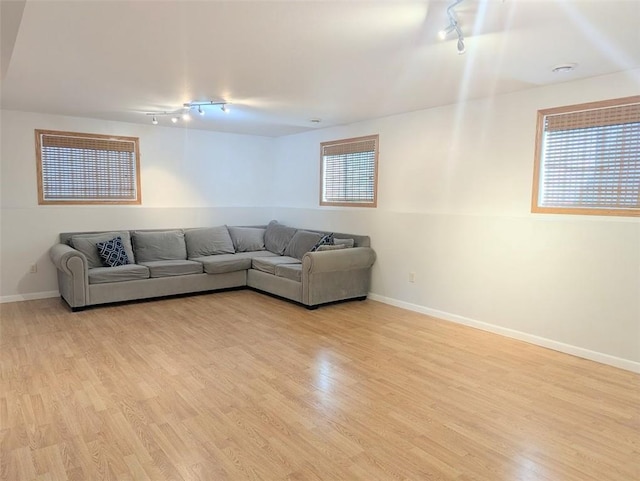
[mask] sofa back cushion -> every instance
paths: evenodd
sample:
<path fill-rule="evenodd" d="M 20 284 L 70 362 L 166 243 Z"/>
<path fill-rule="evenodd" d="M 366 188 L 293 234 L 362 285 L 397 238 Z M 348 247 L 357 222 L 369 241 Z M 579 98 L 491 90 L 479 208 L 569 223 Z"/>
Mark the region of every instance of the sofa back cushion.
<path fill-rule="evenodd" d="M 87 259 L 89 268 L 95 268 L 104 266 L 98 252 L 97 243 L 106 242 L 116 237 L 120 237 L 129 262 L 130 263 L 135 263 L 135 258 L 129 231 L 113 231 L 109 232 L 86 234 L 78 234 L 71 236 L 70 245 L 85 255 Z"/>
<path fill-rule="evenodd" d="M 266 249 L 276 254 L 283 255 L 289 243 L 298 229 L 279 224 L 276 220 L 272 220 L 266 228 L 264 240 Z"/>
<path fill-rule="evenodd" d="M 243 227 L 234 227 L 228 226 L 228 230 L 232 240 L 236 252 L 244 252 L 261 251 L 265 250 L 264 237 L 265 233 L 265 229 L 261 228 Z"/>
<path fill-rule="evenodd" d="M 323 234 L 320 233 L 302 230 L 298 230 L 291 239 L 284 252 L 285 256 L 293 257 L 301 260 L 305 253 L 310 252 L 315 245 L 323 238 Z"/>
<path fill-rule="evenodd" d="M 137 262 L 147 262 L 163 260 L 183 260 L 187 259 L 187 253 L 184 232 L 181 230 L 170 230 L 166 231 L 134 231 L 133 236 L 133 243 Z"/>
<path fill-rule="evenodd" d="M 184 232 L 188 258 L 192 258 L 213 255 L 234 253 L 235 249 L 227 227 L 221 226 L 207 228 L 187 229 Z"/>

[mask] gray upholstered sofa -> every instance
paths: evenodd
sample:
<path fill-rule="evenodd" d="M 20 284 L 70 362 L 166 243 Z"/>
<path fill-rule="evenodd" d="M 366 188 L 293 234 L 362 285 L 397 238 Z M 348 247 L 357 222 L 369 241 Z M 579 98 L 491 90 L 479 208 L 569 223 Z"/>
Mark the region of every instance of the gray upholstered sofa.
<path fill-rule="evenodd" d="M 349 299 L 365 299 L 369 290 L 371 269 L 376 257 L 368 236 L 326 233 L 289 227 L 273 221 L 267 226 L 247 227 L 220 226 L 207 228 L 66 233 L 60 234 L 60 243 L 50 248 L 50 256 L 57 269 L 60 294 L 73 310 L 100 304 L 241 287 L 248 287 L 288 299 L 312 308 L 322 304 Z M 112 263 L 116 257 L 115 266 L 106 266 L 105 262 Z"/>

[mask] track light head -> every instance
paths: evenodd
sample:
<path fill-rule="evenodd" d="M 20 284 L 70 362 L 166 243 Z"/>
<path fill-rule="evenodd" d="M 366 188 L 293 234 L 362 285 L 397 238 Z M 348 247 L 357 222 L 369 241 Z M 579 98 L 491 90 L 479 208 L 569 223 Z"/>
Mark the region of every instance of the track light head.
<path fill-rule="evenodd" d="M 461 37 L 458 38 L 457 47 L 457 51 L 460 55 L 465 53 L 466 51 L 466 49 L 463 38 Z"/>
<path fill-rule="evenodd" d="M 229 106 L 228 108 L 227 104 L 222 104 L 221 106 L 221 110 L 225 113 L 229 113 L 230 111 Z"/>
<path fill-rule="evenodd" d="M 187 111 L 182 114 L 182 119 L 186 121 L 190 120 L 190 115 L 188 111 Z"/>
<path fill-rule="evenodd" d="M 444 29 L 439 31 L 438 36 L 440 40 L 445 40 L 449 33 L 450 34 L 455 28 L 455 24 L 451 24 Z"/>
<path fill-rule="evenodd" d="M 206 115 L 205 114 L 205 112 L 199 104 L 198 109 L 198 113 L 202 116 Z"/>
<path fill-rule="evenodd" d="M 171 117 L 172 124 L 173 123 L 177 123 L 178 121 L 178 117 L 175 116 Z"/>
<path fill-rule="evenodd" d="M 154 117 L 153 115 L 152 119 L 152 123 L 153 125 L 157 125 L 158 123 L 158 121 L 155 115 Z"/>

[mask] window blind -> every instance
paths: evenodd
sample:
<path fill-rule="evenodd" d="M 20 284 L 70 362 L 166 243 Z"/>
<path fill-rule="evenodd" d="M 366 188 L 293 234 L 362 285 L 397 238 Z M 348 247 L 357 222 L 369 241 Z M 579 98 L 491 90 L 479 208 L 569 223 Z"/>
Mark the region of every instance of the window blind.
<path fill-rule="evenodd" d="M 139 187 L 138 148 L 138 138 L 114 137 L 86 134 L 67 133 L 48 131 L 37 131 L 40 181 L 40 203 L 140 203 Z"/>
<path fill-rule="evenodd" d="M 538 120 L 542 122 L 542 137 L 539 141 L 540 160 L 538 192 L 536 207 L 545 209 L 574 209 L 588 213 L 640 215 L 640 102 L 556 113 L 547 112 Z"/>
<path fill-rule="evenodd" d="M 352 139 L 321 143 L 322 171 L 322 188 L 321 205 L 337 205 L 376 206 L 378 135 Z"/>

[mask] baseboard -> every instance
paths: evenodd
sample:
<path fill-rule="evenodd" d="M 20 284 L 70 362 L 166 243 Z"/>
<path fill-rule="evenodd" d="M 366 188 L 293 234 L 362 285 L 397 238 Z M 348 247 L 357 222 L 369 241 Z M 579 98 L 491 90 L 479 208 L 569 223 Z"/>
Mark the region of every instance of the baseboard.
<path fill-rule="evenodd" d="M 372 293 L 367 296 L 373 300 L 423 314 L 440 319 L 465 325 L 482 330 L 494 333 L 540 346 L 600 363 L 630 371 L 640 373 L 640 363 L 594 351 L 538 336 L 484 322 L 415 304 L 410 303 Z"/>
<path fill-rule="evenodd" d="M 23 301 L 41 299 L 51 298 L 60 296 L 60 293 L 57 291 L 46 291 L 44 292 L 29 293 L 14 295 L 4 296 L 0 296 L 0 303 L 18 302 Z"/>

